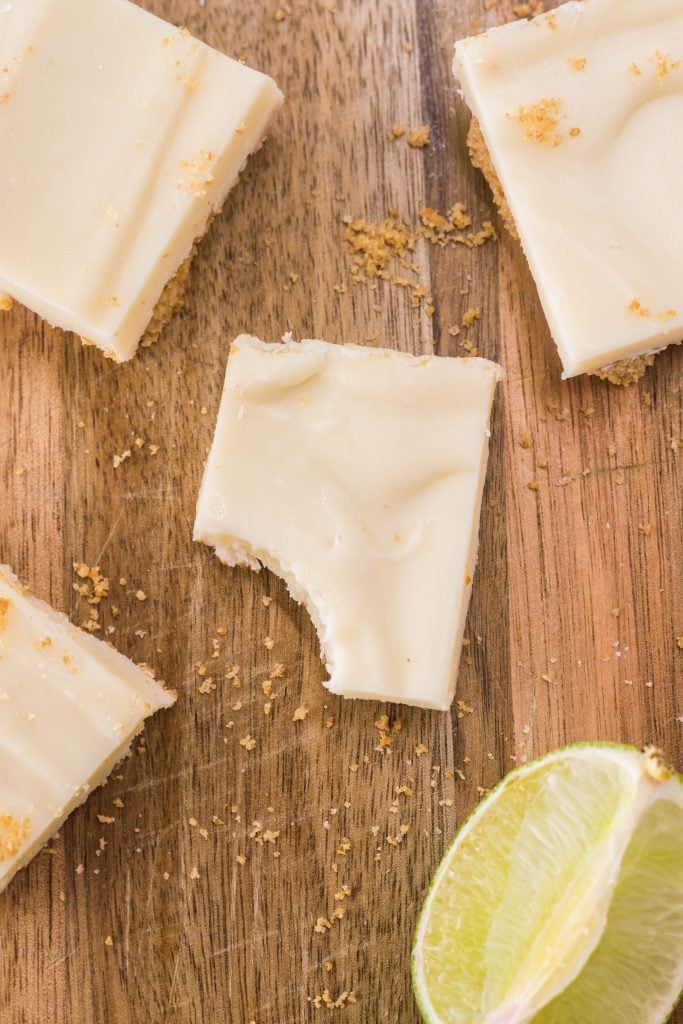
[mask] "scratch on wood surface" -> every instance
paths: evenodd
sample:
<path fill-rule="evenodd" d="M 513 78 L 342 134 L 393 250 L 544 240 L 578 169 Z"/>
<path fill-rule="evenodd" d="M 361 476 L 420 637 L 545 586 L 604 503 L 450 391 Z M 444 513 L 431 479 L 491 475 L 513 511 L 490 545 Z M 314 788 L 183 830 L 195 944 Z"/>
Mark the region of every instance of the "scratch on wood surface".
<path fill-rule="evenodd" d="M 78 946 L 66 952 L 59 958 L 49 963 L 45 967 L 45 971 L 50 971 L 54 970 L 66 962 L 75 954 L 79 951 Z"/>
<path fill-rule="evenodd" d="M 93 565 L 100 565 L 102 559 L 106 550 L 115 534 L 117 529 L 124 514 L 124 509 L 122 506 L 119 511 L 109 532 L 107 535 L 99 553 L 95 559 Z"/>
<path fill-rule="evenodd" d="M 150 910 L 158 881 L 158 877 L 156 868 L 159 845 L 157 834 L 153 841 L 153 855 L 151 869 L 149 870 L 147 891 L 142 921 L 140 928 L 141 935 L 147 927 L 147 923 L 150 915 Z M 142 943 L 142 936 L 137 951 L 137 956 L 139 959 Z"/>
<path fill-rule="evenodd" d="M 182 948 L 183 940 L 181 940 L 181 944 L 174 954 L 174 960 L 171 983 L 167 1002 L 164 1013 L 164 1022 L 169 1020 L 169 1014 L 173 1006 L 173 999 L 175 991 Z"/>
<path fill-rule="evenodd" d="M 124 919 L 123 922 L 123 948 L 124 960 L 127 970 L 129 965 L 131 934 L 131 923 L 132 919 L 131 914 L 132 894 L 133 892 L 130 866 L 126 864 L 125 873 Z"/>

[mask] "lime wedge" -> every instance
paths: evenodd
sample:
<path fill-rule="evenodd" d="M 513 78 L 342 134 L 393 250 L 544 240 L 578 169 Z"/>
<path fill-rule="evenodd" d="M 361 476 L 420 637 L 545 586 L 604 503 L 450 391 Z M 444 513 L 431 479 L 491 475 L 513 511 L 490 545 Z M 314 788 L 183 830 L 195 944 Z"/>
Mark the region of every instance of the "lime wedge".
<path fill-rule="evenodd" d="M 683 986 L 683 778 L 669 771 L 653 752 L 641 753 L 633 748 L 599 744 L 568 747 L 515 770 L 484 800 L 461 830 L 438 869 L 418 923 L 413 952 L 413 985 L 423 1019 L 432 1024 L 661 1024 L 670 1013 Z"/>

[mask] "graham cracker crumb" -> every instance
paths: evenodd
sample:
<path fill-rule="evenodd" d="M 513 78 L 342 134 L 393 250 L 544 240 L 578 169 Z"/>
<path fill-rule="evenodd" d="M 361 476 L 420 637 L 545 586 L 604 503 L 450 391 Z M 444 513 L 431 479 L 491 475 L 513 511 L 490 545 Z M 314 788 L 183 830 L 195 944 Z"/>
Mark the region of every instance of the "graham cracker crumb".
<path fill-rule="evenodd" d="M 391 723 L 386 713 L 377 719 L 374 724 L 379 733 L 379 744 L 375 749 L 379 751 L 383 751 L 394 744 L 395 735 L 401 731 L 403 725 L 402 718 L 397 718 Z"/>
<path fill-rule="evenodd" d="M 524 18 L 533 17 L 543 13 L 544 11 L 544 5 L 543 0 L 531 0 L 531 2 L 519 3 L 513 6 L 512 10 L 514 15 L 518 18 Z"/>
<path fill-rule="evenodd" d="M 544 98 L 535 103 L 520 105 L 515 113 L 506 115 L 508 119 L 516 121 L 523 126 L 525 140 L 541 144 L 548 144 L 552 147 L 558 147 L 562 142 L 564 137 L 560 129 L 560 121 L 562 106 L 562 101 L 555 98 Z"/>
<path fill-rule="evenodd" d="M 467 352 L 470 357 L 476 357 L 479 355 L 479 351 L 478 347 L 473 344 L 470 340 L 465 339 L 459 343 L 461 348 L 462 348 Z"/>
<path fill-rule="evenodd" d="M 671 53 L 663 53 L 657 49 L 650 59 L 655 65 L 657 82 L 661 86 L 670 73 L 680 67 L 680 60 L 673 62 Z"/>
<path fill-rule="evenodd" d="M 329 1010 L 344 1008 L 348 1004 L 354 1004 L 358 1001 L 353 990 L 343 990 L 336 999 L 332 997 L 328 989 L 324 989 L 321 995 L 308 996 L 308 999 L 317 1010 L 323 1007 Z"/>
<path fill-rule="evenodd" d="M 470 715 L 474 713 L 474 708 L 466 703 L 464 700 L 457 700 L 457 715 L 458 719 L 463 719 L 466 715 Z"/>
<path fill-rule="evenodd" d="M 649 308 L 643 306 L 639 298 L 635 297 L 629 304 L 627 308 L 629 313 L 642 318 L 654 318 L 661 321 L 665 321 L 674 318 L 678 312 L 676 308 L 670 308 L 653 313 Z"/>
<path fill-rule="evenodd" d="M 7 614 L 12 603 L 10 599 L 4 598 L 0 598 L 0 630 L 3 630 L 6 626 L 6 620 Z"/>
<path fill-rule="evenodd" d="M 89 606 L 87 619 L 79 624 L 82 628 L 91 633 L 99 631 L 101 627 L 99 619 L 99 606 L 102 600 L 109 595 L 110 580 L 100 575 L 99 566 L 91 567 L 84 563 L 73 563 L 73 569 L 81 583 L 73 583 L 73 589 L 78 595 L 86 600 Z"/>
<path fill-rule="evenodd" d="M 484 221 L 481 231 L 476 232 L 462 233 L 467 227 L 471 226 L 471 218 L 461 203 L 455 203 L 445 217 L 429 207 L 420 209 L 419 214 L 421 225 L 417 232 L 430 241 L 443 247 L 449 243 L 458 243 L 470 248 L 481 246 L 488 240 L 496 237 L 495 233 L 490 222 Z"/>
<path fill-rule="evenodd" d="M 643 751 L 645 762 L 645 772 L 648 777 L 654 781 L 667 781 L 673 774 L 672 770 L 664 761 L 662 752 L 653 746 L 649 746 Z"/>
<path fill-rule="evenodd" d="M 628 312 L 636 316 L 647 318 L 651 317 L 651 311 L 647 308 L 643 306 L 639 298 L 635 297 L 628 305 Z"/>
<path fill-rule="evenodd" d="M 587 64 L 588 60 L 586 57 L 581 57 L 579 58 L 568 58 L 568 62 L 571 68 L 577 71 L 584 70 Z"/>
<path fill-rule="evenodd" d="M 121 455 L 115 454 L 113 457 L 113 465 L 114 469 L 118 469 L 123 462 L 127 459 L 131 457 L 132 453 L 130 449 L 126 449 Z"/>
<path fill-rule="evenodd" d="M 394 123 L 389 130 L 387 134 L 388 139 L 391 141 L 397 140 L 405 135 L 407 130 L 403 124 L 399 123 Z"/>
<path fill-rule="evenodd" d="M 419 279 L 419 271 L 412 258 L 420 237 L 443 247 L 449 244 L 460 244 L 472 249 L 482 245 L 497 236 L 490 221 L 484 221 L 479 231 L 465 231 L 471 224 L 471 219 L 461 203 L 455 203 L 446 216 L 426 207 L 419 211 L 420 224 L 416 226 L 399 219 L 395 210 L 390 210 L 385 220 L 373 224 L 358 218 L 344 217 L 343 240 L 352 258 L 351 279 L 353 284 L 367 284 L 379 279 L 410 291 L 412 308 L 423 309 L 428 316 L 434 313 L 433 301 L 426 286 Z M 396 273 L 395 264 L 402 273 Z"/>
<path fill-rule="evenodd" d="M 477 307 L 471 307 L 464 313 L 463 317 L 462 326 L 466 328 L 472 327 L 475 321 L 479 320 L 481 316 L 481 310 Z"/>
<path fill-rule="evenodd" d="M 15 856 L 30 833 L 31 823 L 30 816 L 20 820 L 9 814 L 0 814 L 0 863 L 5 861 Z"/>
<path fill-rule="evenodd" d="M 410 131 L 407 139 L 408 145 L 414 148 L 423 148 L 427 146 L 430 140 L 431 129 L 431 125 L 423 125 Z"/>

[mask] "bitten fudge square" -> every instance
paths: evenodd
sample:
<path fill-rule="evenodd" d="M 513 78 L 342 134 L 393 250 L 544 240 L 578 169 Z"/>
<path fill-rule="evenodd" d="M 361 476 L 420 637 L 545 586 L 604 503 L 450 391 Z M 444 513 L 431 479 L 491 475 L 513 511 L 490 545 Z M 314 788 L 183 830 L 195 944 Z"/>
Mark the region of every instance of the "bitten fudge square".
<path fill-rule="evenodd" d="M 157 332 L 180 302 L 185 264 L 214 214 L 218 212 L 250 153 L 261 143 L 268 124 L 282 97 L 273 80 L 222 54 L 126 0 L 19 0 L 0 9 L 0 307 L 7 308 L 11 296 L 56 326 L 73 331 L 119 361 L 130 359 L 146 331 Z"/>
<path fill-rule="evenodd" d="M 469 139 L 474 161 L 484 170 L 513 231 L 521 240 L 566 376 L 595 372 L 621 383 L 639 378 L 657 350 L 683 339 L 683 206 L 679 197 L 683 174 L 683 40 L 683 5 L 677 0 L 588 0 L 569 3 L 529 21 L 516 22 L 456 43 L 454 71 L 475 120 Z"/>
<path fill-rule="evenodd" d="M 484 359 L 413 356 L 390 350 L 331 344 L 316 340 L 267 344 L 245 335 L 232 343 L 217 425 L 198 501 L 194 538 L 211 546 L 227 565 L 265 566 L 283 577 L 294 599 L 305 604 L 318 631 L 331 691 L 349 698 L 368 698 L 447 710 L 453 698 L 466 616 L 477 557 L 479 519 L 488 453 L 490 412 L 501 367 Z"/>

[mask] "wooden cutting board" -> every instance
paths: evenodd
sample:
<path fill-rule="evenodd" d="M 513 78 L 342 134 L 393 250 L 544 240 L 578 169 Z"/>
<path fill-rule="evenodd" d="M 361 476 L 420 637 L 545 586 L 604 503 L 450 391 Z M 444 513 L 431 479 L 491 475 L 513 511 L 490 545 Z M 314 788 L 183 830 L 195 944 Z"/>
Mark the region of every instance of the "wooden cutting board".
<path fill-rule="evenodd" d="M 99 566 L 112 585 L 99 617 L 120 651 L 151 664 L 181 693 L 177 706 L 148 724 L 145 742 L 0 898 L 0 1024 L 295 1024 L 328 1016 L 315 998 L 353 992 L 357 1001 L 334 1011 L 340 1021 L 417 1023 L 408 970 L 412 930 L 425 889 L 448 841 L 485 791 L 516 763 L 571 741 L 604 739 L 656 744 L 683 766 L 683 589 L 683 349 L 666 351 L 640 385 L 622 390 L 589 378 L 560 383 L 560 367 L 520 248 L 506 234 L 480 248 L 417 246 L 420 275 L 434 296 L 435 314 L 416 313 L 402 288 L 353 286 L 341 235 L 344 215 L 379 221 L 393 208 L 413 222 L 423 204 L 443 212 L 460 199 L 478 222 L 493 212 L 488 190 L 465 156 L 466 114 L 449 72 L 454 39 L 512 17 L 511 3 L 476 0 L 289 0 L 279 21 L 277 0 L 145 0 L 150 9 L 275 77 L 287 94 L 287 105 L 198 252 L 186 308 L 154 346 L 119 368 L 17 307 L 0 321 L 3 402 L 0 412 L 0 555 L 42 596 L 81 623 L 88 609 L 73 591 L 73 561 Z M 339 700 L 325 692 L 314 629 L 276 577 L 225 568 L 190 538 L 196 495 L 215 420 L 230 340 L 240 331 L 386 345 L 417 353 L 464 354 L 449 330 L 474 305 L 482 317 L 468 333 L 482 355 L 502 361 L 508 376 L 497 397 L 477 573 L 456 705 L 451 715 Z M 430 144 L 420 151 L 386 137 L 392 123 L 433 126 Z M 385 753 L 378 750 L 380 715 L 401 723 Z M 262 687 L 278 663 L 285 667 L 268 699 Z M 294 710 L 304 703 L 309 715 L 294 723 Z M 240 687 L 225 673 L 238 664 Z M 132 453 L 115 469 L 114 456 Z"/>

